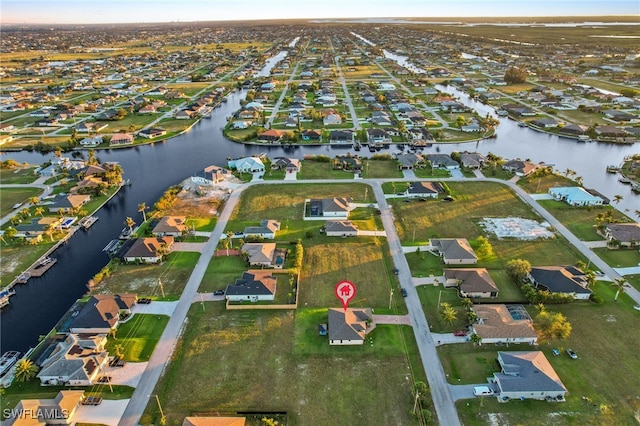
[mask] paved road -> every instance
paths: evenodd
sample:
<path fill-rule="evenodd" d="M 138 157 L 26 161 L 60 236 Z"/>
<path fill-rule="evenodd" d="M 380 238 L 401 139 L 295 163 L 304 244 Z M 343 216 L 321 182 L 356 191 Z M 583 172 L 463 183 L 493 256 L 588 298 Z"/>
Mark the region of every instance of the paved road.
<path fill-rule="evenodd" d="M 134 426 L 138 424 L 146 406 L 163 371 L 169 361 L 174 350 L 186 318 L 188 311 L 196 296 L 197 291 L 219 240 L 238 200 L 245 187 L 233 192 L 227 201 L 208 242 L 207 242 L 197 263 L 188 281 L 177 305 L 150 359 L 144 374 L 118 424 L 122 426 Z"/>
<path fill-rule="evenodd" d="M 345 100 L 349 109 L 352 120 L 353 125 L 355 130 L 360 130 L 361 126 L 350 95 L 350 92 L 347 87 L 346 81 L 343 74 L 340 66 L 338 57 L 335 54 L 334 47 L 329 38 L 330 45 L 334 58 L 336 67 L 338 71 L 338 75 L 345 95 Z"/>
<path fill-rule="evenodd" d="M 33 182 L 28 184 L 0 184 L 0 188 L 39 188 L 43 190 L 43 193 L 38 196 L 39 199 L 50 195 L 52 191 L 52 187 L 59 183 L 57 182 L 51 185 L 45 185 L 44 183 L 49 177 L 40 177 Z M 8 222 L 24 208 L 28 207 L 29 203 L 25 203 L 19 208 L 14 210 L 6 215 L 0 219 L 0 227 Z"/>

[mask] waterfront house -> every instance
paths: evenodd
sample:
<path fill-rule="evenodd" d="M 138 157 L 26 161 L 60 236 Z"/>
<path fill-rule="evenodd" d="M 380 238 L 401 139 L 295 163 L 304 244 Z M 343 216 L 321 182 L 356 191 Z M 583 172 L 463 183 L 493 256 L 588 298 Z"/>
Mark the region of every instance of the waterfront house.
<path fill-rule="evenodd" d="M 245 157 L 237 159 L 228 161 L 228 167 L 239 171 L 245 173 L 255 173 L 264 172 L 265 168 L 263 163 L 261 159 L 257 157 Z"/>
<path fill-rule="evenodd" d="M 64 341 L 59 342 L 49 356 L 45 359 L 37 376 L 42 385 L 92 386 L 103 373 L 107 366 L 108 360 L 108 353 L 105 349 L 107 339 L 106 334 L 68 334 Z"/>
<path fill-rule="evenodd" d="M 372 319 L 371 309 L 367 308 L 363 309 L 349 308 L 347 310 L 341 309 L 329 308 L 328 313 L 328 333 L 330 345 L 363 345 L 366 337 L 368 324 Z"/>
<path fill-rule="evenodd" d="M 76 194 L 74 195 L 58 195 L 53 199 L 51 204 L 49 204 L 48 208 L 50 212 L 55 213 L 60 212 L 67 213 L 79 208 L 85 204 L 90 201 L 90 195 L 84 195 Z"/>
<path fill-rule="evenodd" d="M 270 129 L 265 131 L 258 136 L 258 141 L 261 142 L 274 143 L 278 142 L 284 137 L 285 133 L 286 132 L 274 129 Z"/>
<path fill-rule="evenodd" d="M 498 288 L 488 272 L 486 268 L 470 268 L 448 269 L 443 269 L 445 281 L 444 287 L 457 287 L 460 297 L 467 298 L 494 298 L 498 296 Z"/>
<path fill-rule="evenodd" d="M 466 238 L 443 238 L 441 239 L 430 239 L 429 244 L 432 251 L 440 256 L 445 264 L 476 264 L 478 259 L 473 249 Z"/>
<path fill-rule="evenodd" d="M 322 138 L 322 132 L 315 130 L 304 130 L 301 134 L 302 140 L 307 141 L 320 141 Z"/>
<path fill-rule="evenodd" d="M 355 133 L 350 130 L 332 130 L 330 133 L 329 142 L 332 144 L 353 144 L 355 139 Z"/>
<path fill-rule="evenodd" d="M 166 135 L 167 131 L 163 129 L 159 128 L 147 128 L 149 129 L 144 129 L 139 132 L 138 133 L 139 136 L 149 139 Z"/>
<path fill-rule="evenodd" d="M 605 225 L 602 233 L 611 245 L 618 245 L 622 247 L 632 247 L 640 245 L 640 223 L 610 223 Z"/>
<path fill-rule="evenodd" d="M 479 153 L 475 152 L 465 152 L 460 153 L 460 162 L 463 167 L 471 169 L 480 169 L 484 164 L 486 160 L 485 156 Z"/>
<path fill-rule="evenodd" d="M 152 234 L 157 237 L 162 237 L 166 236 L 179 237 L 187 231 L 186 220 L 186 216 L 163 216 L 152 230 Z"/>
<path fill-rule="evenodd" d="M 73 418 L 84 397 L 84 390 L 61 390 L 53 399 L 23 399 L 17 404 L 5 421 L 7 426 L 32 426 L 49 424 L 52 425 L 66 425 L 75 423 Z"/>
<path fill-rule="evenodd" d="M 542 166 L 538 164 L 534 164 L 527 160 L 514 159 L 508 161 L 502 165 L 502 169 L 513 173 L 517 176 L 528 176 Z"/>
<path fill-rule="evenodd" d="M 532 321 L 525 308 L 521 305 L 489 304 L 474 304 L 472 308 L 473 312 L 477 315 L 477 322 L 471 325 L 471 333 L 476 334 L 482 339 L 480 343 L 492 343 L 496 344 L 513 343 L 520 343 L 537 344 L 538 337 Z"/>
<path fill-rule="evenodd" d="M 511 352 L 499 351 L 498 356 L 498 362 L 501 368 L 501 373 L 494 373 L 491 380 L 497 387 L 498 391 L 496 395 L 499 401 L 505 402 L 511 399 L 520 400 L 531 399 L 553 401 L 564 401 L 567 389 L 549 362 L 541 351 L 517 351 Z"/>
<path fill-rule="evenodd" d="M 301 164 L 298 159 L 282 157 L 276 157 L 272 162 L 270 167 L 274 170 L 284 170 L 288 173 L 299 172 Z"/>
<path fill-rule="evenodd" d="M 372 146 L 380 146 L 384 144 L 390 144 L 392 140 L 388 132 L 383 129 L 377 128 L 367 128 L 366 131 L 367 139 L 367 143 Z"/>
<path fill-rule="evenodd" d="M 116 329 L 119 324 L 120 314 L 130 315 L 132 306 L 137 302 L 137 297 L 133 294 L 121 294 L 111 295 L 101 294 L 92 296 L 73 319 L 69 325 L 69 332 L 76 334 L 108 334 L 112 329 Z"/>
<path fill-rule="evenodd" d="M 152 263 L 156 264 L 161 262 L 164 256 L 170 252 L 174 242 L 174 237 L 170 236 L 163 236 L 165 237 L 143 238 L 135 239 L 124 255 L 122 259 L 126 262 Z"/>
<path fill-rule="evenodd" d="M 604 204 L 604 200 L 600 197 L 591 194 L 581 187 L 555 187 L 549 189 L 549 194 L 553 196 L 553 198 L 559 201 L 564 201 L 570 205 L 575 206 L 592 206 Z"/>
<path fill-rule="evenodd" d="M 110 140 L 110 146 L 118 146 L 131 144 L 135 141 L 133 135 L 124 133 L 119 133 L 113 135 Z"/>
<path fill-rule="evenodd" d="M 401 153 L 396 156 L 398 163 L 398 168 L 402 170 L 413 170 L 417 165 L 424 164 L 424 158 L 421 154 L 407 153 Z"/>
<path fill-rule="evenodd" d="M 432 167 L 446 169 L 451 170 L 460 168 L 460 164 L 451 158 L 451 156 L 447 154 L 428 154 L 427 158 L 431 163 Z"/>
<path fill-rule="evenodd" d="M 229 284 L 226 289 L 225 296 L 228 301 L 249 301 L 253 302 L 262 301 L 273 301 L 276 293 L 277 279 L 269 270 L 250 270 L 243 272 L 241 277 L 236 280 L 234 284 Z"/>
<path fill-rule="evenodd" d="M 337 170 L 341 170 L 355 172 L 360 172 L 362 168 L 362 162 L 360 158 L 356 156 L 346 155 L 339 155 L 334 158 L 333 163 L 333 169 Z"/>
<path fill-rule="evenodd" d="M 207 166 L 204 170 L 191 177 L 191 181 L 196 184 L 201 185 L 212 186 L 222 181 L 227 177 L 230 176 L 230 171 L 221 167 L 215 165 Z"/>

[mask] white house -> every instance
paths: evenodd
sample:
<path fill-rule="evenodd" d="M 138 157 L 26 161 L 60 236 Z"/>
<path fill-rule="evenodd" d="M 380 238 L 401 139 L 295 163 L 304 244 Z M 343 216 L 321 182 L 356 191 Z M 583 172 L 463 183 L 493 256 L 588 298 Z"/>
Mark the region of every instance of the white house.
<path fill-rule="evenodd" d="M 248 237 L 260 237 L 268 239 L 275 239 L 276 232 L 280 230 L 280 222 L 273 220 L 262 220 L 259 226 L 249 226 L 245 227 L 243 234 L 245 238 Z"/>
<path fill-rule="evenodd" d="M 358 227 L 351 222 L 347 220 L 343 221 L 336 220 L 326 221 L 325 228 L 325 232 L 327 236 L 337 236 L 341 237 L 348 236 L 357 236 L 358 231 Z"/>
<path fill-rule="evenodd" d="M 564 201 L 573 206 L 592 206 L 604 204 L 604 200 L 597 196 L 591 194 L 581 187 L 555 187 L 549 189 L 549 194 L 553 196 L 553 198 L 559 201 Z"/>
<path fill-rule="evenodd" d="M 228 166 L 232 169 L 236 169 L 244 173 L 250 173 L 263 172 L 265 171 L 265 167 L 261 159 L 257 157 L 246 157 L 242 158 L 228 161 Z"/>

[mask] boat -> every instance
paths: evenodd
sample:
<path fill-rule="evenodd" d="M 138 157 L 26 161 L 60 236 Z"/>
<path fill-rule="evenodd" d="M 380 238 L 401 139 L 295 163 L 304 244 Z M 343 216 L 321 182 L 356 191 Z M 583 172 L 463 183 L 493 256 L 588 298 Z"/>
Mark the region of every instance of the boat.
<path fill-rule="evenodd" d="M 80 225 L 86 230 L 90 228 L 99 218 L 95 216 L 87 216 L 80 221 Z"/>
<path fill-rule="evenodd" d="M 41 276 L 46 272 L 57 262 L 57 258 L 47 257 L 41 261 L 28 271 L 32 277 L 37 277 Z"/>
<path fill-rule="evenodd" d="M 614 165 L 609 165 L 608 167 L 607 165 L 606 171 L 609 173 L 616 173 L 620 171 L 620 168 Z"/>
<path fill-rule="evenodd" d="M 526 124 L 523 122 L 519 121 L 518 124 L 519 127 L 524 127 L 522 128 L 526 127 Z"/>
<path fill-rule="evenodd" d="M 21 284 L 26 284 L 29 279 L 31 276 L 31 274 L 27 271 L 28 272 L 24 272 L 17 277 L 16 279 L 16 283 Z"/>
<path fill-rule="evenodd" d="M 508 112 L 506 110 L 500 109 L 496 111 L 497 115 L 503 117 L 508 116 Z"/>
<path fill-rule="evenodd" d="M 623 184 L 631 184 L 632 182 L 631 180 L 623 175 L 622 174 L 618 180 L 618 181 Z"/>
<path fill-rule="evenodd" d="M 6 351 L 0 358 L 0 377 L 4 376 L 19 359 L 21 353 L 17 351 Z"/>

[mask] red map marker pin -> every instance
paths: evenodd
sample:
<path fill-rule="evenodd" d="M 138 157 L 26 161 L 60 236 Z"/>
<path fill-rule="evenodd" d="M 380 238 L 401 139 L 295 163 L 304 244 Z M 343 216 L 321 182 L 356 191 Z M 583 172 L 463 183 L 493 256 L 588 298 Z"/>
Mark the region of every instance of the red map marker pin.
<path fill-rule="evenodd" d="M 338 299 L 342 301 L 342 304 L 345 311 L 347 310 L 348 304 L 351 300 L 355 297 L 356 291 L 355 285 L 351 282 L 346 280 L 342 280 L 335 287 L 335 294 Z"/>

